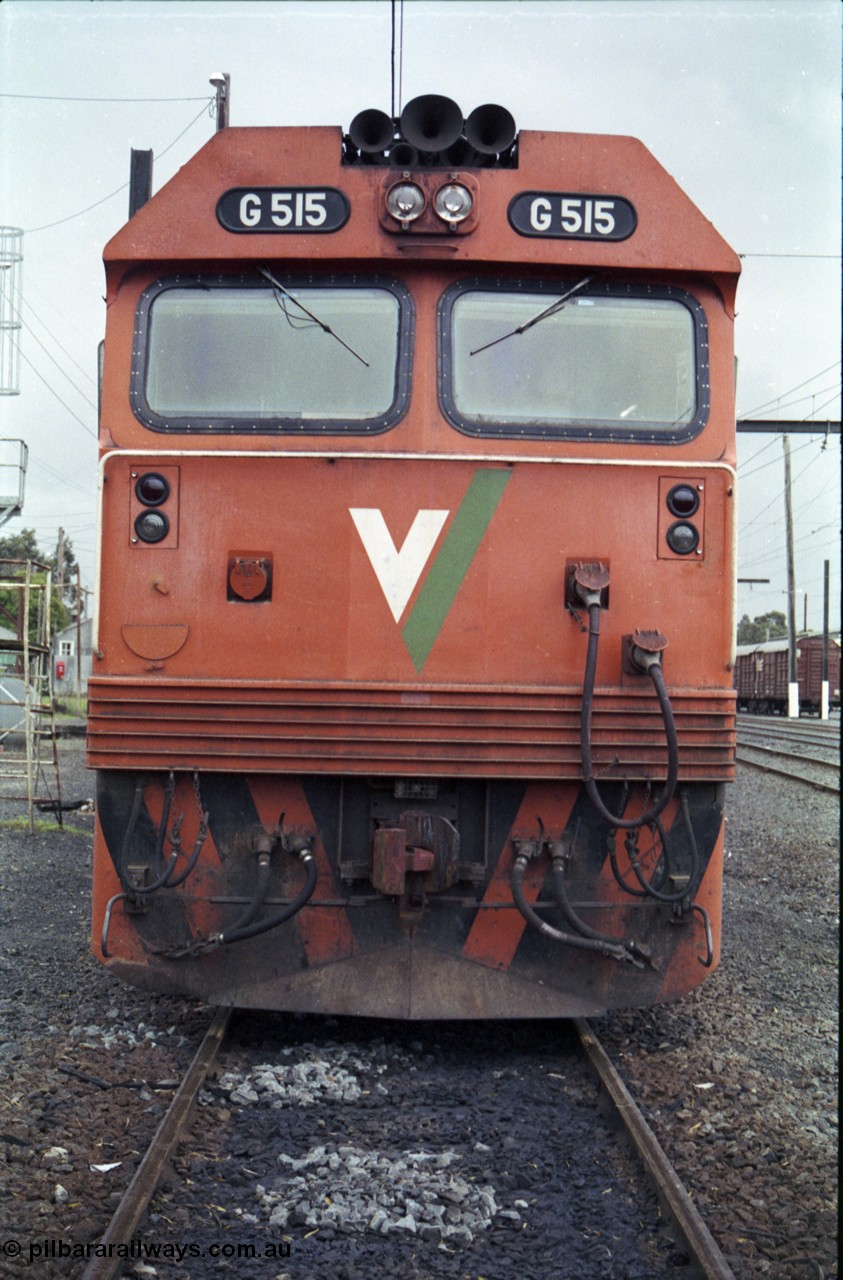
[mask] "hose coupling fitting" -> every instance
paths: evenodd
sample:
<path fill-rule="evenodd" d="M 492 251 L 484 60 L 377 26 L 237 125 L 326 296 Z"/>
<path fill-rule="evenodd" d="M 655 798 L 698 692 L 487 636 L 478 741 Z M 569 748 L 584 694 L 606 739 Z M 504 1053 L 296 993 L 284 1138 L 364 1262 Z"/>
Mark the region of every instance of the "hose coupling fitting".
<path fill-rule="evenodd" d="M 609 585 L 610 575 L 608 567 L 601 563 L 579 563 L 574 567 L 573 576 L 574 591 L 579 600 L 588 608 L 601 605 L 603 594 Z"/>
<path fill-rule="evenodd" d="M 654 666 L 660 666 L 662 661 L 662 653 L 668 644 L 667 638 L 657 631 L 644 631 L 636 629 L 632 635 L 629 653 L 632 664 L 642 672 L 648 674 Z"/>
<path fill-rule="evenodd" d="M 513 838 L 513 845 L 516 858 L 516 862 L 521 864 L 522 869 L 526 867 L 529 861 L 540 856 L 542 852 L 543 842 L 541 839 L 527 838 Z"/>

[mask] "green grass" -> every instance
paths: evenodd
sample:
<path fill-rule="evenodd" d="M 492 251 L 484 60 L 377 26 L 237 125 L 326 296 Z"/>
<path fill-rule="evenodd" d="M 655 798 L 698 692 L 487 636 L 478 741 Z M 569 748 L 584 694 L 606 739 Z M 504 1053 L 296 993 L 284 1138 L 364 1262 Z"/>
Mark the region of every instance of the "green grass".
<path fill-rule="evenodd" d="M 68 824 L 60 825 L 54 820 L 38 819 L 34 820 L 32 824 L 34 834 L 70 834 L 86 836 L 90 836 L 91 831 Z M 30 834 L 30 823 L 27 817 L 16 818 L 0 821 L 0 829 L 5 830 L 24 832 Z"/>

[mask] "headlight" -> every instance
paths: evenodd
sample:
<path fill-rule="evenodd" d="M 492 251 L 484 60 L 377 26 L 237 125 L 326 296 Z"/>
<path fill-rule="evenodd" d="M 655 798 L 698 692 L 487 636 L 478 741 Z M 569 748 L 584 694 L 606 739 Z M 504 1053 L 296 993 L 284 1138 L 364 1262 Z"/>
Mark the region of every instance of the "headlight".
<path fill-rule="evenodd" d="M 135 492 L 138 500 L 148 507 L 159 507 L 170 495 L 170 485 L 168 481 L 163 475 L 156 473 L 146 473 L 138 478 L 135 484 Z"/>
<path fill-rule="evenodd" d="M 698 492 L 688 484 L 678 484 L 669 490 L 666 501 L 668 508 L 674 516 L 684 519 L 694 515 L 699 508 L 700 500 Z"/>
<path fill-rule="evenodd" d="M 386 196 L 386 207 L 391 216 L 401 223 L 406 224 L 418 218 L 424 210 L 425 200 L 424 194 L 418 186 L 412 183 L 404 182 L 391 187 Z"/>
<path fill-rule="evenodd" d="M 147 543 L 157 543 L 163 540 L 168 534 L 170 527 L 169 519 L 163 512 L 155 510 L 148 510 L 140 513 L 136 518 L 134 524 L 135 533 L 140 541 Z"/>
<path fill-rule="evenodd" d="M 465 221 L 471 213 L 473 205 L 473 199 L 469 190 L 464 185 L 453 183 L 445 186 L 438 191 L 433 202 L 435 212 L 443 221 L 453 224 Z"/>
<path fill-rule="evenodd" d="M 693 524 L 683 521 L 678 521 L 672 525 L 667 532 L 666 539 L 671 550 L 677 555 L 688 555 L 695 551 L 699 544 L 699 532 Z"/>

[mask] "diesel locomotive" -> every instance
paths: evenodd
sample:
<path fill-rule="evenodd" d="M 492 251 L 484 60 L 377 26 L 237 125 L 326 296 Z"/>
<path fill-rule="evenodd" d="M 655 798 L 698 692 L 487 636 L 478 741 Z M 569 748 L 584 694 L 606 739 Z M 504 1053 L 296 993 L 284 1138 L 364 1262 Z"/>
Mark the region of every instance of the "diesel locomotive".
<path fill-rule="evenodd" d="M 418 1019 L 585 1016 L 677 998 L 703 981 L 719 962 L 725 785 L 734 777 L 735 412 L 733 331 L 739 258 L 646 148 L 631 137 L 523 130 L 496 104 L 464 111 L 447 97 L 423 95 L 396 116 L 368 109 L 341 127 L 224 127 L 155 195 L 137 163 L 130 219 L 106 246 L 107 317 L 101 375 L 99 568 L 86 753 L 97 778 L 92 949 L 119 977 L 141 986 L 239 1006 Z"/>

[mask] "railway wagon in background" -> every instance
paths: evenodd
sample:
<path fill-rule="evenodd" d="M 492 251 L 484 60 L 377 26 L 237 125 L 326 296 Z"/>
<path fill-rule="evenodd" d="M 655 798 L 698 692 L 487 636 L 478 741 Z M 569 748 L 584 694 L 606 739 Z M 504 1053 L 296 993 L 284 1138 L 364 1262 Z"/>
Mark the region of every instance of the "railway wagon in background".
<path fill-rule="evenodd" d="M 736 650 L 735 683 L 738 710 L 763 714 L 788 714 L 789 656 L 787 639 L 778 639 L 757 644 L 739 645 Z M 823 635 L 806 635 L 797 638 L 797 677 L 800 711 L 819 715 L 822 699 L 823 657 Z M 840 707 L 840 638 L 830 637 L 828 646 L 829 707 Z"/>
<path fill-rule="evenodd" d="M 96 636 L 89 692 L 88 762 L 98 772 L 92 947 L 117 975 L 140 985 L 234 1005 L 414 1018 L 567 1017 L 672 999 L 697 986 L 719 961 L 724 788 L 734 774 L 733 620 L 735 456 L 733 325 L 739 259 L 643 145 L 632 138 L 520 131 L 504 108 L 482 105 L 467 117 L 450 98 L 418 97 L 395 119 L 372 109 L 340 128 L 224 128 L 157 193 L 134 191 L 135 213 L 106 247 L 107 313 L 101 400 L 101 508 Z"/>

